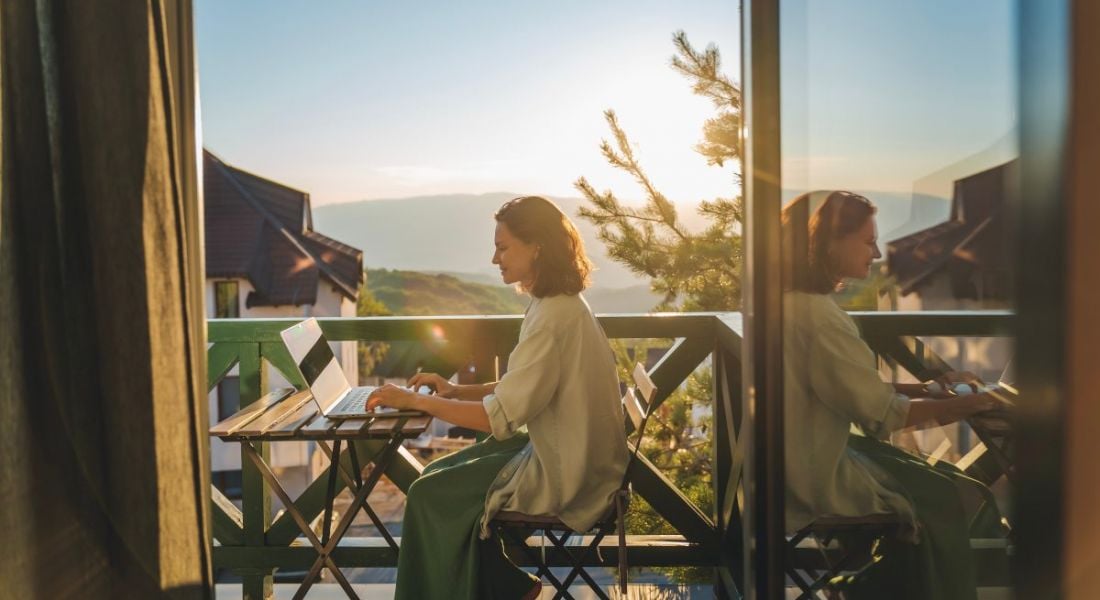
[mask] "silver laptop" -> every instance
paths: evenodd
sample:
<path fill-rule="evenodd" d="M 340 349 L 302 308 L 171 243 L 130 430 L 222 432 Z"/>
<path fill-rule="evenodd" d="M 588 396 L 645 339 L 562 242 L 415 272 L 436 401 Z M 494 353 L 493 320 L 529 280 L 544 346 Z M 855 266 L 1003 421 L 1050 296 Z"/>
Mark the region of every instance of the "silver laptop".
<path fill-rule="evenodd" d="M 359 418 L 379 416 L 413 416 L 423 414 L 417 411 L 400 411 L 389 409 L 368 410 L 366 405 L 369 394 L 377 388 L 372 386 L 352 387 L 336 359 L 315 318 L 310 318 L 282 331 L 281 336 L 300 373 L 307 384 L 320 413 L 329 418 Z"/>

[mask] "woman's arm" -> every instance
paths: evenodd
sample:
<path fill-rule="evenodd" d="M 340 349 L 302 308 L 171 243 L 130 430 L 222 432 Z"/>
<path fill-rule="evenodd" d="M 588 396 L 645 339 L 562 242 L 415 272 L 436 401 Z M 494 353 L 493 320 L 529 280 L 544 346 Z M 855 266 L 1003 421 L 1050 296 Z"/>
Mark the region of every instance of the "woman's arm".
<path fill-rule="evenodd" d="M 373 410 L 379 405 L 404 410 L 416 410 L 427 413 L 458 426 L 484 432 L 491 432 L 488 414 L 483 404 L 431 395 L 418 394 L 406 388 L 388 384 L 375 390 L 368 398 L 367 404 L 368 410 Z"/>
<path fill-rule="evenodd" d="M 939 425 L 946 425 L 966 418 L 977 413 L 993 409 L 997 404 L 996 399 L 985 393 L 954 396 L 943 399 L 915 399 L 910 401 L 908 415 L 904 427 L 918 427 L 929 422 L 933 422 Z"/>
<path fill-rule="evenodd" d="M 458 426 L 482 432 L 491 432 L 489 417 L 483 405 L 479 402 L 476 402 L 418 394 L 412 399 L 411 407 Z"/>
<path fill-rule="evenodd" d="M 463 401 L 480 403 L 484 397 L 494 392 L 498 382 L 480 384 L 466 384 L 456 386 L 456 392 L 450 397 Z"/>

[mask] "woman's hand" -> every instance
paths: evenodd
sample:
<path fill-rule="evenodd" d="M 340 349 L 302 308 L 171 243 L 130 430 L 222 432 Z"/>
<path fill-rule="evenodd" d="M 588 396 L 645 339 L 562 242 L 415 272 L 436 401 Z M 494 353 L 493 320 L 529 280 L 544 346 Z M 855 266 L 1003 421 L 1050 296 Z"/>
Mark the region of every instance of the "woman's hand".
<path fill-rule="evenodd" d="M 1000 404 L 994 397 L 987 393 L 957 395 L 942 399 L 927 399 L 911 401 L 905 426 L 921 428 L 932 426 L 941 426 L 965 419 L 979 413 L 985 412 L 995 408 Z"/>
<path fill-rule="evenodd" d="M 379 406 L 383 406 L 393 408 L 400 410 L 415 410 L 414 406 L 417 394 L 411 390 L 391 384 L 387 384 L 373 391 L 368 398 L 367 403 L 368 410 L 373 410 Z"/>
<path fill-rule="evenodd" d="M 452 383 L 438 374 L 430 373 L 417 373 L 408 379 L 408 384 L 411 389 L 415 390 L 422 386 L 426 386 L 430 388 L 439 396 L 450 398 L 457 398 L 458 386 Z"/>

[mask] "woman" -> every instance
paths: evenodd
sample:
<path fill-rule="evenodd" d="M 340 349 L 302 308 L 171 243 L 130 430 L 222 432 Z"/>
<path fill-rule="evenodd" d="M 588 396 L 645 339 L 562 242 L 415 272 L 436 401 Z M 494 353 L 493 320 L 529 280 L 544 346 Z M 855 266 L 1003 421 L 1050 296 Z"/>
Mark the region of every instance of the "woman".
<path fill-rule="evenodd" d="M 493 536 L 487 524 L 499 510 L 555 516 L 577 531 L 585 531 L 605 514 L 622 479 L 628 458 L 615 363 L 606 337 L 580 292 L 587 286 L 591 266 L 575 226 L 551 201 L 538 197 L 524 197 L 507 202 L 496 214 L 494 262 L 506 284 L 515 284 L 532 297 L 505 375 L 495 384 L 454 385 L 437 374 L 417 374 L 408 381 L 413 390 L 424 384 L 434 389 L 434 395 L 422 395 L 390 384 L 373 393 L 367 405 L 421 410 L 455 425 L 493 434 L 486 440 L 429 464 L 408 491 L 395 597 L 413 599 L 512 599 L 537 597 L 542 587 L 537 579 L 513 565 L 504 555 L 501 541 Z"/>
<path fill-rule="evenodd" d="M 852 320 L 830 297 L 846 279 L 866 279 L 872 262 L 879 257 L 874 207 L 867 198 L 847 192 L 829 191 L 804 194 L 785 206 L 782 217 L 784 255 L 789 258 L 784 270 L 784 356 L 787 530 L 796 531 L 821 516 L 861 516 L 875 514 L 899 514 L 910 526 L 901 539 L 885 540 L 878 546 L 882 559 L 855 577 L 836 583 L 847 584 L 848 598 L 976 598 L 976 590 L 968 537 L 998 536 L 999 516 L 986 488 L 942 461 L 936 467 L 880 441 L 901 428 L 948 424 L 994 407 L 996 400 L 988 394 L 933 396 L 923 384 L 893 385 L 881 381 L 873 354 Z M 946 374 L 941 383 L 981 383 L 971 373 Z M 864 435 L 849 435 L 854 423 Z"/>

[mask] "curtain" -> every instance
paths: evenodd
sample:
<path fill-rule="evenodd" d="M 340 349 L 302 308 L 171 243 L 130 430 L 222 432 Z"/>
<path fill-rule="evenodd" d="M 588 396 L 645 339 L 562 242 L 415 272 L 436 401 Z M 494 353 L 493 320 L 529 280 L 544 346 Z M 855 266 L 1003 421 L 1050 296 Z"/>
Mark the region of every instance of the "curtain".
<path fill-rule="evenodd" d="M 5 0 L 0 5 L 0 170 L 0 535 L 7 555 L 0 562 L 1 595 L 30 598 L 159 597 L 197 598 L 213 596 L 209 541 L 209 481 L 206 433 L 205 342 L 202 301 L 201 200 L 198 195 L 195 84 L 190 1 L 176 0 Z"/>

